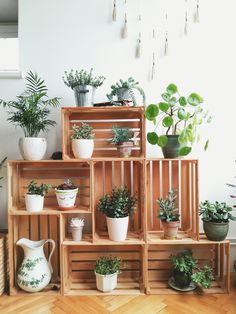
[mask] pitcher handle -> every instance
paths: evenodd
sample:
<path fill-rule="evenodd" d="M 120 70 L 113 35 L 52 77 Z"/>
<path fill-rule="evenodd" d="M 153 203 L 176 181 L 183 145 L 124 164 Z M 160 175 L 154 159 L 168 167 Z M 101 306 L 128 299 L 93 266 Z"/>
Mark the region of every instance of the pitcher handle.
<path fill-rule="evenodd" d="M 52 249 L 49 256 L 48 260 L 49 266 L 51 273 L 51 274 L 53 273 L 53 269 L 51 263 L 51 258 L 53 253 L 55 249 L 55 241 L 52 239 L 48 239 L 47 241 L 46 239 L 45 245 L 48 241 L 49 242 L 52 244 Z"/>

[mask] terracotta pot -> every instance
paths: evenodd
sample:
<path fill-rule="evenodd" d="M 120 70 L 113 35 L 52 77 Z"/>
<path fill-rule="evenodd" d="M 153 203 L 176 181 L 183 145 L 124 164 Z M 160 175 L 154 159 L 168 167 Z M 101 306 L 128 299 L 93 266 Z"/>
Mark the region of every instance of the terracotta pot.
<path fill-rule="evenodd" d="M 178 230 L 179 226 L 179 221 L 168 222 L 162 221 L 163 228 L 164 232 L 164 238 L 167 239 L 176 239 L 177 237 Z"/>
<path fill-rule="evenodd" d="M 134 146 L 133 142 L 123 142 L 122 144 L 118 145 L 117 144 L 117 148 L 119 155 L 119 157 L 126 158 L 130 157 L 130 156 L 132 152 L 132 147 Z"/>

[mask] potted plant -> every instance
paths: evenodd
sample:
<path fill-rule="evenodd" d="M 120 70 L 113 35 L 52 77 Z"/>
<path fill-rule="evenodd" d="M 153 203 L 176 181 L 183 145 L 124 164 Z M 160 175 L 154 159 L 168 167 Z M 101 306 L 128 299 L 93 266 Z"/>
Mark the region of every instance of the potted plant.
<path fill-rule="evenodd" d="M 117 276 L 120 272 L 121 266 L 122 266 L 122 262 L 120 258 L 118 257 L 102 257 L 96 260 L 95 269 L 96 281 L 97 289 L 103 292 L 109 292 L 116 288 L 117 284 Z"/>
<path fill-rule="evenodd" d="M 72 127 L 72 132 L 73 132 L 71 137 L 72 141 L 72 149 L 73 153 L 76 158 L 84 158 L 86 159 L 91 158 L 94 148 L 94 143 L 93 136 L 94 138 L 93 128 L 88 124 L 82 122 L 80 126 L 78 126 L 74 124 Z"/>
<path fill-rule="evenodd" d="M 58 204 L 61 209 L 69 209 L 74 207 L 75 206 L 76 196 L 78 192 L 78 187 L 76 187 L 70 179 L 66 179 L 64 183 L 57 186 L 57 188 L 55 188 L 55 191 L 57 199 Z"/>
<path fill-rule="evenodd" d="M 71 218 L 70 223 L 70 229 L 72 233 L 72 237 L 73 241 L 77 241 L 77 242 L 81 241 L 82 237 L 82 233 L 84 225 L 84 219 L 80 219 L 77 217 L 73 218 Z"/>
<path fill-rule="evenodd" d="M 108 229 L 109 238 L 113 241 L 123 241 L 127 238 L 127 233 L 129 220 L 129 216 L 132 215 L 135 209 L 136 199 L 134 196 L 131 196 L 130 191 L 125 187 L 116 188 L 112 189 L 112 193 L 110 195 L 106 194 L 106 195 L 100 198 L 99 202 L 97 207 L 99 211 L 106 215 L 106 218 Z"/>
<path fill-rule="evenodd" d="M 205 110 L 202 104 L 204 99 L 197 93 L 191 93 L 188 97 L 180 96 L 177 86 L 174 84 L 169 84 L 162 96 L 163 101 L 157 104 L 151 104 L 146 108 L 145 115 L 148 120 L 153 122 L 155 126 L 155 130 L 147 133 L 147 139 L 150 144 L 161 146 L 163 154 L 165 158 L 175 158 L 179 156 L 186 156 L 192 151 L 192 145 L 200 140 L 200 137 L 198 133 L 198 127 L 205 122 L 210 123 L 211 118 Z M 164 134 L 156 130 L 160 126 L 166 130 Z M 207 149 L 209 141 L 207 140 L 204 147 L 205 151 Z"/>
<path fill-rule="evenodd" d="M 134 133 L 131 129 L 127 128 L 120 128 L 113 126 L 112 130 L 113 136 L 109 141 L 111 142 L 109 143 L 116 145 L 119 155 L 119 157 L 130 157 L 132 150 L 133 145 L 134 147 Z"/>
<path fill-rule="evenodd" d="M 139 85 L 139 82 L 135 81 L 132 77 L 130 77 L 125 81 L 121 79 L 116 83 L 112 85 L 111 86 L 111 92 L 106 96 L 113 105 L 118 105 L 118 104 L 117 102 L 113 102 L 113 97 L 117 95 L 117 98 L 118 102 L 121 101 L 120 105 L 122 105 L 124 101 L 128 100 L 132 100 L 134 106 L 137 106 L 137 103 L 136 98 L 134 92 L 136 90 L 139 92 L 142 97 L 143 101 L 143 105 L 145 105 L 145 94 L 143 90 Z"/>
<path fill-rule="evenodd" d="M 166 199 L 159 198 L 157 201 L 158 204 L 160 209 L 159 210 L 158 218 L 161 220 L 164 232 L 164 238 L 167 239 L 176 239 L 177 237 L 178 230 L 180 221 L 179 220 L 180 215 L 179 214 L 175 204 L 176 198 L 176 191 L 174 190 L 169 190 Z"/>
<path fill-rule="evenodd" d="M 27 74 L 26 79 L 27 83 L 25 92 L 21 95 L 17 96 L 17 100 L 11 101 L 7 101 L 0 100 L 0 104 L 9 109 L 8 114 L 9 114 L 8 121 L 14 125 L 21 127 L 24 133 L 25 137 L 20 139 L 19 144 L 20 151 L 23 158 L 29 160 L 40 160 L 44 157 L 47 147 L 47 143 L 45 138 L 38 137 L 41 131 L 43 132 L 48 131 L 49 127 L 54 126 L 56 122 L 49 119 L 50 109 L 59 105 L 59 98 L 55 97 L 53 98 L 49 98 L 47 92 L 48 90 L 44 82 L 37 74 L 30 71 Z"/>
<path fill-rule="evenodd" d="M 5 157 L 0 163 L 0 171 L 1 171 L 4 164 L 7 159 L 7 157 Z M 0 177 L 0 180 L 4 179 L 2 178 L 4 177 Z M 1 186 L 0 186 L 1 189 L 3 187 Z"/>
<path fill-rule="evenodd" d="M 204 231 L 208 239 L 214 241 L 223 241 L 226 237 L 228 233 L 229 225 L 229 221 L 232 220 L 236 220 L 236 216 L 235 218 L 230 212 L 232 211 L 232 207 L 228 206 L 225 202 L 219 202 L 217 201 L 211 204 L 208 200 L 204 200 L 206 201 L 200 203 L 200 216 L 202 216 L 203 224 Z"/>
<path fill-rule="evenodd" d="M 93 76 L 93 69 L 91 68 L 89 72 L 83 69 L 79 71 L 77 70 L 70 70 L 69 72 L 65 71 L 65 76 L 63 76 L 63 80 L 65 84 L 73 90 L 75 95 L 76 105 L 79 107 L 88 107 L 93 106 L 94 101 L 95 89 L 102 85 L 105 79 L 106 78 L 102 76 L 96 77 Z"/>
<path fill-rule="evenodd" d="M 197 260 L 193 258 L 192 250 L 186 250 L 175 255 L 171 255 L 170 258 L 173 269 L 173 277 L 169 281 L 170 286 L 175 289 L 179 290 L 186 291 L 192 290 L 196 288 L 196 285 L 202 288 L 211 288 L 211 283 L 214 279 L 213 271 L 210 266 L 206 265 L 200 268 Z"/>
<path fill-rule="evenodd" d="M 46 184 L 42 183 L 41 185 L 37 186 L 37 183 L 33 180 L 32 180 L 27 187 L 27 193 L 25 194 L 25 198 L 26 210 L 29 212 L 38 212 L 43 210 L 44 204 L 44 197 L 52 187 L 52 185 L 50 184 Z"/>

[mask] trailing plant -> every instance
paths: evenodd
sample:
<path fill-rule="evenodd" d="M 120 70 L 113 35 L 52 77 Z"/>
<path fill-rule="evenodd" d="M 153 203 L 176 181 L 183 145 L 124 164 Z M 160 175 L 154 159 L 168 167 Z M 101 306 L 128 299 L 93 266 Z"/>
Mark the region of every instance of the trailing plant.
<path fill-rule="evenodd" d="M 203 268 L 197 267 L 195 271 L 192 275 L 191 278 L 194 283 L 199 286 L 205 288 L 209 289 L 211 286 L 211 282 L 215 279 L 214 276 L 213 271 L 211 267 L 207 265 L 206 265 L 202 267 Z"/>
<path fill-rule="evenodd" d="M 200 211 L 199 215 L 202 216 L 202 220 L 206 222 L 222 223 L 229 222 L 229 220 L 236 220 L 236 216 L 235 218 L 230 212 L 232 211 L 232 207 L 228 206 L 225 202 L 220 202 L 216 201 L 215 203 L 211 203 L 207 200 L 204 200 L 206 201 L 200 203 Z"/>
<path fill-rule="evenodd" d="M 72 190 L 77 189 L 77 185 L 76 187 L 70 179 L 66 179 L 64 183 L 59 185 L 58 185 L 56 189 L 59 190 Z"/>
<path fill-rule="evenodd" d="M 32 195 L 38 195 L 43 196 L 48 193 L 48 192 L 52 187 L 52 185 L 50 184 L 43 184 L 43 183 L 39 186 L 37 186 L 37 183 L 33 180 L 32 180 L 27 187 L 27 190 L 28 188 L 27 194 Z"/>
<path fill-rule="evenodd" d="M 199 142 L 200 138 L 198 131 L 199 126 L 205 122 L 210 123 L 212 118 L 209 116 L 208 112 L 204 110 L 203 103 L 203 99 L 198 93 L 192 93 L 188 96 L 181 96 L 176 85 L 174 84 L 169 84 L 166 89 L 166 90 L 161 96 L 163 100 L 157 104 L 151 104 L 146 108 L 145 115 L 148 120 L 153 122 L 155 126 L 154 131 L 147 134 L 147 139 L 150 144 L 154 145 L 158 145 L 161 147 L 165 147 L 168 143 L 168 139 L 167 135 L 179 135 L 178 139 L 179 143 L 184 145 L 179 151 L 179 155 L 187 155 L 192 151 L 192 146 L 195 142 Z M 204 149 L 206 150 L 210 141 L 208 139 L 205 143 Z M 160 126 L 163 129 L 156 131 Z"/>
<path fill-rule="evenodd" d="M 30 71 L 25 78 L 27 82 L 26 85 L 26 89 L 24 93 L 15 97 L 18 98 L 14 101 L 8 101 L 0 100 L 0 104 L 9 109 L 8 114 L 9 116 L 7 120 L 11 123 L 17 127 L 21 127 L 24 133 L 25 137 L 37 137 L 41 131 L 48 131 L 49 127 L 57 125 L 55 121 L 49 119 L 48 117 L 50 113 L 50 108 L 59 106 L 59 97 L 50 98 L 48 97 L 47 88 L 43 79 L 40 78 L 37 73 Z"/>
<path fill-rule="evenodd" d="M 119 187 L 121 188 L 116 188 L 112 189 L 112 193 L 110 195 L 106 194 L 105 196 L 101 197 L 97 206 L 98 210 L 104 214 L 108 217 L 113 218 L 121 218 L 125 217 L 130 216 L 134 213 L 135 209 L 136 201 L 137 201 L 135 196 L 131 196 L 131 194 L 127 187 Z"/>
<path fill-rule="evenodd" d="M 1 171 L 4 164 L 7 159 L 7 157 L 5 157 L 0 163 L 0 171 Z M 4 177 L 0 177 L 0 180 L 4 179 L 2 178 Z M 3 187 L 1 186 L 0 186 L 1 189 Z"/>
<path fill-rule="evenodd" d="M 72 127 L 72 132 L 71 139 L 93 139 L 94 136 L 93 129 L 90 125 L 82 122 L 80 126 L 77 126 L 75 123 Z"/>
<path fill-rule="evenodd" d="M 176 206 L 175 203 L 177 197 L 176 192 L 176 190 L 169 190 L 166 199 L 159 198 L 157 201 L 158 204 L 160 209 L 159 208 L 159 213 L 157 217 L 161 219 L 160 220 L 168 222 L 179 221 L 180 214 L 179 216 L 178 209 L 174 206 Z"/>
<path fill-rule="evenodd" d="M 108 275 L 116 273 L 120 273 L 120 270 L 122 266 L 122 261 L 120 257 L 102 257 L 96 260 L 95 268 L 95 272 L 98 274 L 103 275 Z"/>
<path fill-rule="evenodd" d="M 81 71 L 71 69 L 68 73 L 68 71 L 63 72 L 66 74 L 62 78 L 65 84 L 66 85 L 72 89 L 77 86 L 85 86 L 87 85 L 92 86 L 96 88 L 102 85 L 105 79 L 105 77 L 104 76 L 100 76 L 96 77 L 93 75 L 93 69 L 92 67 L 88 73 L 87 71 L 82 69 Z"/>
<path fill-rule="evenodd" d="M 128 81 L 125 81 L 121 79 L 116 83 L 112 85 L 111 86 L 111 91 L 108 95 L 107 93 L 107 99 L 108 97 L 109 101 L 115 105 L 117 105 L 118 104 L 113 102 L 113 98 L 114 96 L 118 96 L 119 91 L 123 89 L 127 90 L 127 91 L 129 95 L 132 100 L 134 106 L 138 105 L 137 104 L 136 98 L 134 92 L 136 90 L 139 92 L 143 99 L 143 104 L 145 104 L 145 95 L 144 91 L 137 81 L 136 81 L 131 77 L 130 77 L 126 80 Z"/>
<path fill-rule="evenodd" d="M 110 140 L 109 140 L 111 144 L 119 145 L 125 142 L 133 142 L 134 133 L 131 129 L 127 128 L 120 128 L 113 126 L 112 130 L 113 136 Z"/>

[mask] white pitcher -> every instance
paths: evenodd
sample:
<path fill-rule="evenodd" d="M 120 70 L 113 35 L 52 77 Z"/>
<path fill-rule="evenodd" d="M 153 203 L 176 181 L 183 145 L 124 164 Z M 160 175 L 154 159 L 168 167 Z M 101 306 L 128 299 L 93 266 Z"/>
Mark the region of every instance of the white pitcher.
<path fill-rule="evenodd" d="M 52 239 L 36 241 L 32 241 L 23 237 L 22 239 L 18 240 L 16 244 L 22 247 L 24 251 L 24 258 L 22 263 L 20 267 L 17 272 L 17 283 L 20 288 L 28 292 L 36 292 L 40 291 L 46 287 L 50 282 L 53 271 L 50 261 L 52 255 L 55 248 L 55 243 Z M 52 244 L 52 249 L 48 261 L 45 256 L 43 248 L 48 241 Z"/>

